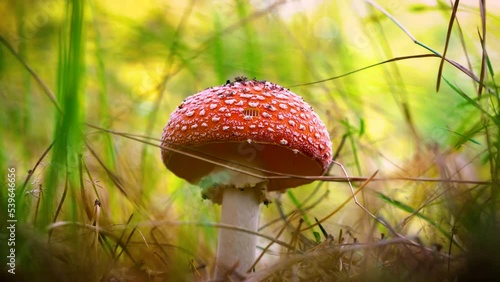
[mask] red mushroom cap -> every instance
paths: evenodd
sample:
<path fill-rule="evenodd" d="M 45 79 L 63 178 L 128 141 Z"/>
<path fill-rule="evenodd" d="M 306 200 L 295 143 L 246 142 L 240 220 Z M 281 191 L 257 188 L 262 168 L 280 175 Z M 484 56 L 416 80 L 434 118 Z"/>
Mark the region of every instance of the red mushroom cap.
<path fill-rule="evenodd" d="M 266 176 L 272 174 L 252 169 L 258 169 L 287 174 L 306 176 L 311 175 L 320 175 L 330 166 L 332 155 L 331 142 L 326 127 L 312 108 L 299 96 L 276 84 L 265 81 L 248 80 L 238 77 L 235 82 L 216 87 L 209 88 L 187 98 L 171 115 L 162 135 L 162 158 L 166 167 L 178 176 L 194 184 L 214 170 L 217 165 L 168 150 L 168 146 L 181 150 L 217 160 L 248 167 L 250 171 Z M 270 179 L 268 183 L 268 191 L 282 190 L 312 182 L 312 180 L 297 178 L 287 178 L 283 179 Z"/>

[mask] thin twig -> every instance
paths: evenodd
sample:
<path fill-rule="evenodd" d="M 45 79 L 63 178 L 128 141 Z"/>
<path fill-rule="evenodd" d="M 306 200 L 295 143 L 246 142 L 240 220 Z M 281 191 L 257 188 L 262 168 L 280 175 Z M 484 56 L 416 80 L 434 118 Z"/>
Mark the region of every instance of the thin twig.
<path fill-rule="evenodd" d="M 26 69 L 32 76 L 37 82 L 39 86 L 43 89 L 44 92 L 54 105 L 57 110 L 61 113 L 62 113 L 62 111 L 56 100 L 55 96 L 50 89 L 36 73 L 27 63 L 15 50 L 10 44 L 4 37 L 0 35 L 0 41 L 14 56 Z"/>
<path fill-rule="evenodd" d="M 439 92 L 441 81 L 442 73 L 446 56 L 447 51 L 449 46 L 449 41 L 451 37 L 451 34 L 454 22 L 456 17 L 456 13 L 458 9 L 459 4 L 460 0 L 456 0 L 453 6 L 452 13 L 449 21 L 448 28 L 446 36 L 445 47 L 442 55 L 441 58 L 438 70 L 438 73 L 436 87 L 436 92 Z"/>
<path fill-rule="evenodd" d="M 304 179 L 308 179 L 320 181 L 339 182 L 363 182 L 369 179 L 371 181 L 405 181 L 428 182 L 432 182 L 441 183 L 445 182 L 484 185 L 488 185 L 493 183 L 491 181 L 471 180 L 433 178 L 411 177 L 386 177 L 370 179 L 370 177 L 359 176 L 351 177 L 327 176 L 312 176 L 294 175 L 256 168 L 250 167 L 225 160 L 209 155 L 180 146 L 164 145 L 160 145 L 137 138 L 131 134 L 102 129 L 104 131 L 130 139 L 164 149 L 200 160 L 235 171 L 258 178 L 273 179 L 286 179 L 291 178 Z M 240 168 L 246 168 L 253 171 L 261 172 L 261 174 L 248 171 Z M 238 167 L 231 166 L 231 164 L 235 165 Z M 96 125 L 95 128 L 99 128 Z"/>
<path fill-rule="evenodd" d="M 480 77 L 479 76 L 480 81 L 478 91 L 478 97 L 481 97 L 486 70 L 487 51 L 486 50 L 486 5 L 485 0 L 481 0 L 479 1 L 481 20 L 481 25 L 482 31 L 479 35 L 481 44 L 482 54 L 481 60 Z"/>
<path fill-rule="evenodd" d="M 241 232 L 246 233 L 260 237 L 282 246 L 290 249 L 294 247 L 285 242 L 274 238 L 268 235 L 259 233 L 254 231 L 242 228 L 237 226 L 219 223 L 208 223 L 185 221 L 149 221 L 139 223 L 135 226 L 141 227 L 142 226 L 157 227 L 165 225 L 168 226 L 189 226 L 187 225 L 205 227 L 222 228 Z M 105 232 L 105 234 L 111 234 L 111 232 L 106 229 L 102 227 L 98 228 L 92 225 L 79 222 L 69 221 L 58 221 L 47 226 L 48 230 L 70 226 L 74 226 L 88 229 L 92 231 L 98 229 L 100 233 Z M 128 225 L 114 225 L 114 227 L 119 229 L 124 228 L 128 228 Z"/>

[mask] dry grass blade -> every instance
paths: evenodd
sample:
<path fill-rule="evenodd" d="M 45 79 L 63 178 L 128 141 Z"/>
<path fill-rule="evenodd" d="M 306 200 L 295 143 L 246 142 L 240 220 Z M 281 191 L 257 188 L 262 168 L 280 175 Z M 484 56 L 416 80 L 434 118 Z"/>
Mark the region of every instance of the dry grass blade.
<path fill-rule="evenodd" d="M 388 63 L 404 60 L 426 58 L 434 57 L 441 58 L 441 55 L 437 53 L 438 54 L 425 54 L 405 56 L 398 57 L 390 59 L 374 64 L 352 71 L 336 76 L 316 81 L 304 83 L 297 84 L 286 86 L 290 88 L 304 86 L 319 84 L 330 81 L 347 76 L 378 66 Z M 469 70 L 458 63 L 448 58 L 443 59 L 452 65 L 474 80 L 475 82 L 480 83 L 480 79 Z"/>
<path fill-rule="evenodd" d="M 33 167 L 33 168 L 30 169 L 21 189 L 21 194 L 24 194 L 28 183 L 31 178 L 42 161 L 52 148 L 55 142 L 56 141 L 53 141 L 42 154 Z"/>
<path fill-rule="evenodd" d="M 449 21 L 448 28 L 446 36 L 445 47 L 443 52 L 438 70 L 438 73 L 436 85 L 436 92 L 439 92 L 441 81 L 442 73 L 446 56 L 447 50 L 448 50 L 449 42 L 451 35 L 456 16 L 456 13 L 458 9 L 459 4 L 460 0 L 456 0 L 453 6 L 452 13 Z"/>
<path fill-rule="evenodd" d="M 120 258 L 124 251 L 123 247 L 120 252 L 121 253 L 116 254 L 117 251 L 120 245 L 117 243 L 115 246 L 114 250 L 113 248 L 113 253 L 115 258 L 115 262 Z M 134 227 L 127 238 L 127 239 L 123 245 L 126 246 L 129 244 L 135 231 L 138 230 L 137 227 Z M 127 230 L 125 229 L 124 229 L 120 236 L 119 240 L 117 241 L 122 242 L 123 237 L 124 237 Z M 127 225 L 129 225 L 132 219 L 134 214 L 131 214 L 127 222 Z M 144 241 L 147 246 L 147 240 L 144 240 Z M 141 236 L 143 236 L 142 234 L 141 232 Z"/>
<path fill-rule="evenodd" d="M 433 53 L 437 57 L 441 58 L 449 63 L 464 73 L 471 78 L 476 82 L 484 86 L 481 81 L 474 73 L 458 63 L 441 55 L 441 54 L 433 49 L 417 40 L 400 22 L 382 7 L 375 2 L 371 0 L 364 0 L 368 3 L 373 6 L 380 11 L 385 15 L 401 29 L 407 34 L 407 36 L 411 38 L 414 43 Z"/>
<path fill-rule="evenodd" d="M 83 161 L 81 157 L 80 157 L 78 161 L 79 181 L 80 189 L 80 193 L 86 215 L 88 220 L 92 220 L 92 212 L 88 204 L 88 200 L 85 191 L 85 189 L 83 177 Z M 91 177 L 87 167 L 86 166 L 86 171 L 89 176 L 90 177 Z M 91 179 L 92 184 L 94 185 L 93 181 Z"/>
<path fill-rule="evenodd" d="M 62 209 L 62 206 L 66 198 L 67 192 L 68 192 L 69 180 L 68 173 L 66 172 L 64 189 L 63 190 L 63 194 L 62 192 L 61 198 L 57 206 L 57 207 L 56 211 L 54 215 L 53 222 L 56 222 L 59 215 Z M 49 237 L 50 239 L 50 236 Z"/>
<path fill-rule="evenodd" d="M 207 223 L 184 221 L 148 221 L 146 222 L 137 223 L 136 227 L 143 226 L 151 227 L 170 226 L 185 226 L 189 225 L 193 226 L 206 227 L 223 228 L 233 230 L 250 234 L 258 236 L 289 249 L 294 247 L 285 242 L 268 235 L 246 229 L 231 225 L 216 223 Z M 97 230 L 101 233 L 104 232 L 104 234 L 111 234 L 111 232 L 105 228 L 101 227 L 97 229 L 94 225 L 77 222 L 69 221 L 58 221 L 48 226 L 47 229 L 50 230 L 65 227 L 74 226 L 82 228 L 88 229 L 94 232 Z M 119 230 L 125 228 L 129 228 L 125 225 L 116 225 L 112 227 Z"/>
<path fill-rule="evenodd" d="M 368 69 L 388 63 L 394 62 L 402 60 L 413 59 L 425 58 L 434 57 L 439 57 L 438 55 L 434 54 L 421 54 L 419 55 L 414 55 L 398 57 L 390 59 L 377 63 L 366 66 L 340 75 L 316 81 L 304 83 L 297 84 L 286 86 L 287 87 L 291 88 L 296 87 L 313 85 L 322 83 L 351 75 Z"/>
<path fill-rule="evenodd" d="M 411 242 L 411 238 L 396 238 L 389 240 L 384 240 L 371 244 L 359 244 L 337 245 L 328 246 L 322 249 L 304 254 L 286 257 L 280 260 L 280 261 L 269 267 L 248 275 L 245 281 L 252 282 L 263 281 L 281 270 L 290 269 L 292 265 L 305 261 L 314 261 L 326 257 L 327 255 L 348 253 L 358 251 L 379 248 L 384 246 L 397 245 L 405 246 L 406 245 L 412 246 L 407 242 Z"/>
<path fill-rule="evenodd" d="M 384 177 L 382 178 L 357 176 L 353 177 L 323 176 L 303 176 L 286 174 L 247 166 L 248 170 L 236 168 L 227 164 L 236 164 L 228 161 L 195 151 L 191 153 L 189 149 L 185 147 L 160 145 L 140 139 L 145 137 L 142 135 L 138 135 L 126 133 L 105 129 L 92 125 L 92 127 L 107 132 L 133 140 L 164 149 L 170 150 L 176 153 L 185 155 L 196 159 L 201 160 L 223 167 L 255 177 L 262 177 L 262 175 L 251 172 L 251 170 L 258 171 L 269 174 L 266 178 L 270 179 L 291 178 L 313 179 L 318 181 L 341 182 L 363 182 L 368 180 L 373 181 L 406 181 L 429 182 L 450 182 L 476 184 L 491 184 L 491 181 L 470 180 L 456 179 L 424 178 L 420 177 Z M 245 167 L 244 165 L 237 164 L 239 167 Z M 148 138 L 156 141 L 156 138 Z"/>
<path fill-rule="evenodd" d="M 286 229 L 289 223 L 295 218 L 296 212 L 294 211 L 288 216 L 286 221 L 275 236 L 276 241 L 283 233 Z M 256 259 L 252 266 L 251 265 L 250 270 L 253 269 L 254 269 L 258 262 L 259 262 L 269 249 L 274 243 L 275 242 L 271 242 L 265 247 L 264 247 L 261 253 Z M 260 231 L 262 228 L 259 229 L 259 230 Z"/>
<path fill-rule="evenodd" d="M 93 225 L 96 226 L 94 241 L 94 250 L 95 254 L 96 262 L 100 260 L 98 259 L 99 241 L 99 231 L 101 215 L 101 203 L 97 200 L 96 199 L 94 206 Z"/>
<path fill-rule="evenodd" d="M 350 202 L 353 198 L 350 198 L 346 200 L 330 213 L 321 219 L 316 221 L 316 223 L 301 230 L 299 231 L 304 231 L 312 228 L 324 222 L 336 214 Z M 372 176 L 368 178 L 358 187 L 354 193 L 354 197 L 355 196 L 359 193 L 365 188 L 368 183 L 372 181 L 377 173 L 376 171 Z"/>
<path fill-rule="evenodd" d="M 266 228 L 284 220 L 289 218 L 300 211 L 297 207 L 295 209 L 287 213 L 267 222 L 257 230 L 261 231 Z M 300 207 L 304 207 L 300 209 L 302 212 L 306 212 L 312 209 L 318 205 L 318 204 L 326 199 L 330 192 L 329 190 L 326 190 L 324 194 L 320 196 L 317 200 L 308 206 L 305 206 L 305 201 L 301 203 Z M 279 200 L 276 202 L 279 203 Z M 281 207 L 280 210 L 281 212 Z"/>
<path fill-rule="evenodd" d="M 479 35 L 480 40 L 481 44 L 482 54 L 480 71 L 480 75 L 479 79 L 480 81 L 478 89 L 478 97 L 481 97 L 486 71 L 486 63 L 487 58 L 486 45 L 486 5 L 485 0 L 480 0 L 479 2 L 481 21 L 481 32 Z"/>
<path fill-rule="evenodd" d="M 98 162 L 101 166 L 106 172 L 115 185 L 120 191 L 124 196 L 130 199 L 130 196 L 124 187 L 120 178 L 106 166 L 99 156 L 88 142 L 86 139 L 85 142 L 87 148 Z"/>
<path fill-rule="evenodd" d="M 54 94 L 50 89 L 37 74 L 27 63 L 14 49 L 6 39 L 1 35 L 0 36 L 0 41 L 3 45 L 7 47 L 7 48 L 16 58 L 25 68 L 37 82 L 47 96 L 55 107 L 61 114 L 63 112 L 58 104 Z"/>

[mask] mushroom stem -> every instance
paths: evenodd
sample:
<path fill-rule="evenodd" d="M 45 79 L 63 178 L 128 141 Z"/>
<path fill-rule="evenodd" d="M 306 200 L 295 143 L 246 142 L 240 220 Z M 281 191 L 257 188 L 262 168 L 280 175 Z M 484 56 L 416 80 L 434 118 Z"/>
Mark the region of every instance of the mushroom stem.
<path fill-rule="evenodd" d="M 216 262 L 215 277 L 216 281 L 223 281 L 227 280 L 227 276 L 234 272 L 243 276 L 254 263 L 257 238 L 255 235 L 225 228 L 219 228 L 219 239 Z M 258 189 L 247 189 L 243 190 L 230 188 L 223 191 L 222 206 L 221 223 L 234 226 L 253 231 L 257 231 L 259 220 L 259 206 L 260 202 Z"/>

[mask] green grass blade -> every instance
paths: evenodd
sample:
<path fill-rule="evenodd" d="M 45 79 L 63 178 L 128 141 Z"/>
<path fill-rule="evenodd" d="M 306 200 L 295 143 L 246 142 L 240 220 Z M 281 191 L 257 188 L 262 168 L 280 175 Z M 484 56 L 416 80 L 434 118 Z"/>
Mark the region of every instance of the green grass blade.
<path fill-rule="evenodd" d="M 435 227 L 440 233 L 444 235 L 447 239 L 452 240 L 452 234 L 444 229 L 433 220 L 427 216 L 416 210 L 410 206 L 400 201 L 391 198 L 383 194 L 384 193 L 377 192 L 376 194 L 379 198 L 393 206 L 399 209 L 409 213 L 423 220 L 429 224 Z M 458 245 L 455 241 L 454 244 Z"/>
<path fill-rule="evenodd" d="M 82 149 L 82 133 L 80 127 L 84 119 L 82 90 L 83 92 L 84 52 L 84 2 L 76 0 L 68 3 L 67 10 L 68 21 L 66 30 L 61 30 L 59 57 L 59 66 L 57 82 L 57 97 L 63 113 L 57 115 L 54 134 L 55 141 L 51 164 L 43 195 L 43 199 L 37 223 L 39 227 L 43 228 L 52 222 L 57 201 L 60 197 L 61 190 L 64 186 L 63 182 L 68 172 L 70 189 L 78 189 L 78 177 L 76 177 L 78 170 L 78 158 Z M 76 216 L 77 211 L 75 205 L 70 203 L 69 207 L 71 216 Z"/>

